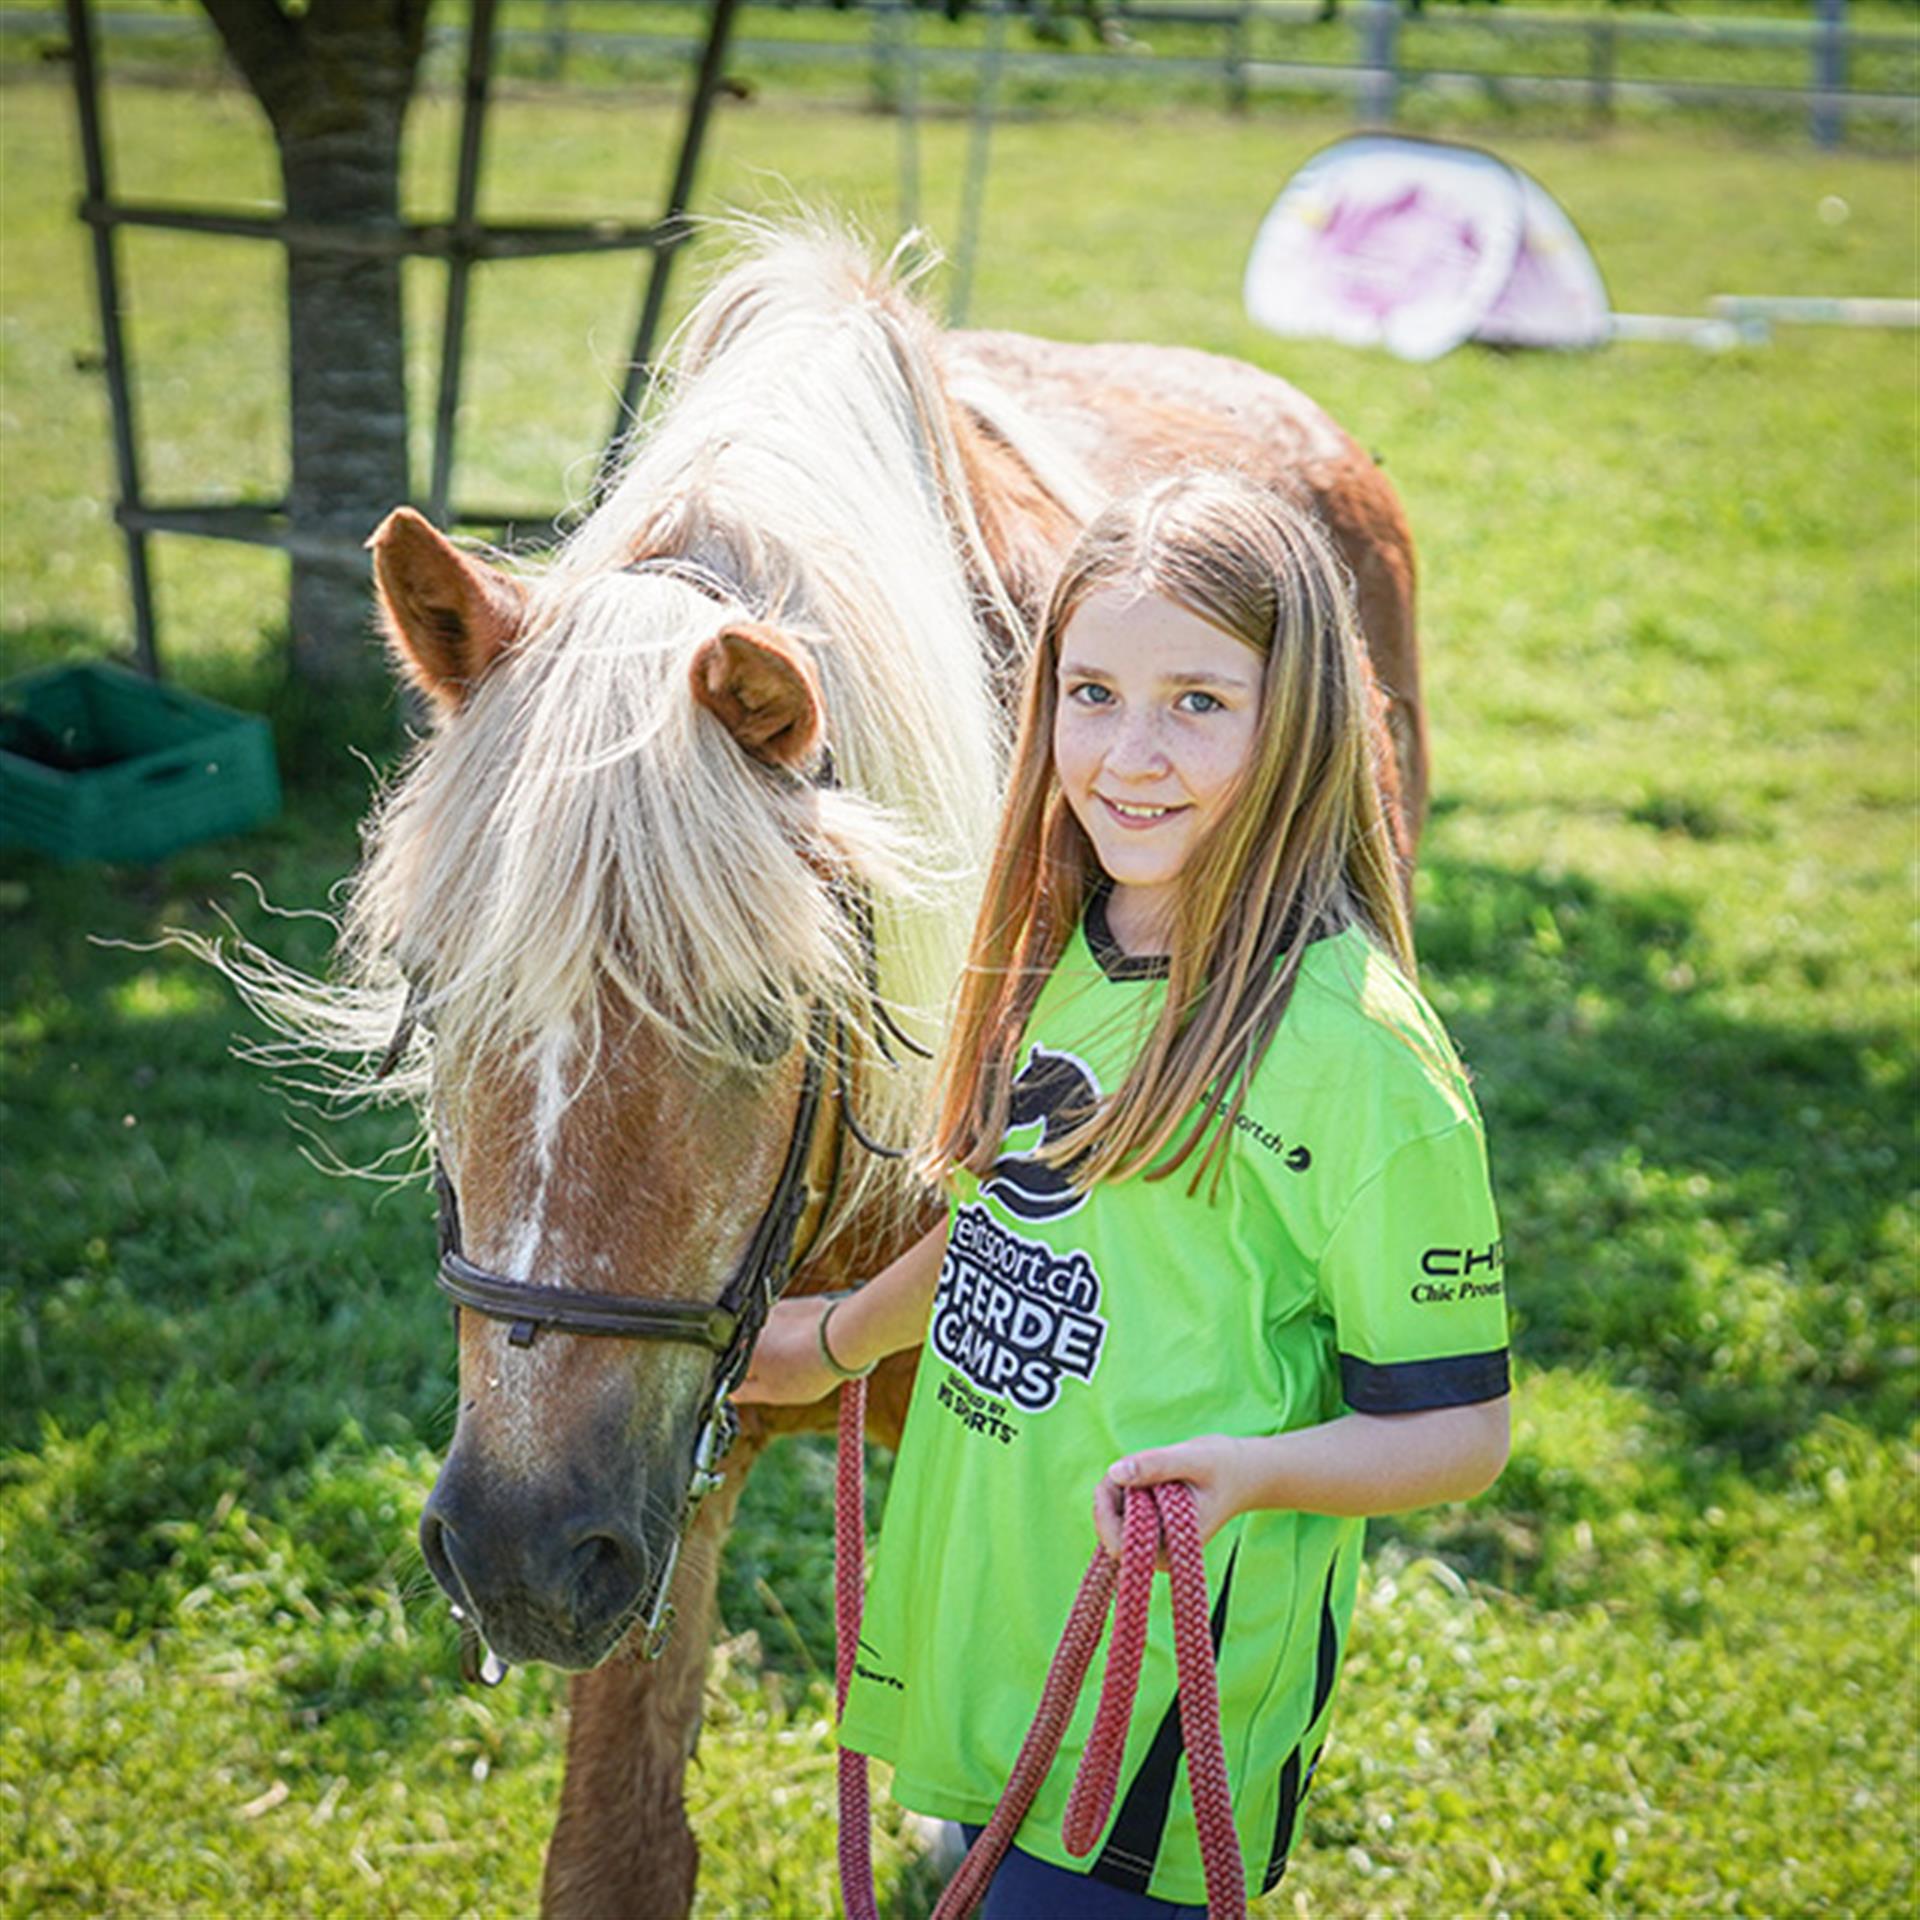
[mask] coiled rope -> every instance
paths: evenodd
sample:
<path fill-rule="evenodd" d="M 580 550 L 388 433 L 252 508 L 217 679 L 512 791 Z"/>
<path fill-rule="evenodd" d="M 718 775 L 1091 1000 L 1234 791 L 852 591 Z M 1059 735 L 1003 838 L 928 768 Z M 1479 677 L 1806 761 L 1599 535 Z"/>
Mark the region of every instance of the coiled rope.
<path fill-rule="evenodd" d="M 1226 1772 L 1201 1544 L 1192 1488 L 1179 1482 L 1128 1489 L 1120 1561 L 1097 1549 L 1077 1593 L 1035 1714 L 997 1807 L 934 1909 L 934 1920 L 963 1920 L 977 1908 L 1057 1754 L 1112 1604 L 1115 1620 L 1099 1704 L 1063 1818 L 1063 1842 L 1076 1857 L 1091 1852 L 1111 1811 L 1144 1651 L 1153 1571 L 1163 1543 L 1170 1573 L 1180 1716 L 1205 1878 L 1208 1920 L 1245 1920 L 1245 1884 Z M 841 1387 L 835 1503 L 836 1695 L 843 1714 L 860 1631 L 864 1556 L 864 1379 Z M 840 1877 L 846 1920 L 878 1920 L 871 1859 L 871 1806 L 866 1757 L 842 1745 L 838 1756 Z"/>

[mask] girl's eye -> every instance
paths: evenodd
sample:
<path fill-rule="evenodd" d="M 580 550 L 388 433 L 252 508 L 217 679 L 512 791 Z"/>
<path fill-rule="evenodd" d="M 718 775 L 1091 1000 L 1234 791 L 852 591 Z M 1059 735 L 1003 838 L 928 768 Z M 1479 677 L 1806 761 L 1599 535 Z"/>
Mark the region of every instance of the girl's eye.
<path fill-rule="evenodd" d="M 1197 689 L 1192 689 L 1182 694 L 1176 704 L 1179 710 L 1199 715 L 1222 709 L 1224 703 L 1210 693 Z"/>
<path fill-rule="evenodd" d="M 1110 689 L 1097 683 L 1079 682 L 1068 688 L 1068 698 L 1078 704 L 1090 707 L 1103 706 L 1109 703 L 1112 697 Z"/>

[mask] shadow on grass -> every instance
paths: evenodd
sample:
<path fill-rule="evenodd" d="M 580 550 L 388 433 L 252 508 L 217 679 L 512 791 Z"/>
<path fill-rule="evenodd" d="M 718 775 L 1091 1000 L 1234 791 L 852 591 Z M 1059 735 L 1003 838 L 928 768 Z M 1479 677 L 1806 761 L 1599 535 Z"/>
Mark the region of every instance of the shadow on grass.
<path fill-rule="evenodd" d="M 1519 1353 L 1535 1363 L 1584 1366 L 1662 1397 L 1688 1443 L 1728 1453 L 1748 1472 L 1764 1472 L 1822 1413 L 1839 1412 L 1882 1435 L 1903 1432 L 1912 1410 L 1914 1304 L 1900 1238 L 1915 1082 L 1911 1044 L 1898 1029 L 1776 1024 L 1731 1018 L 1716 1003 L 1712 958 L 1685 903 L 1669 893 L 1608 891 L 1581 877 L 1439 862 L 1430 869 L 1431 899 L 1420 920 L 1423 968 L 1478 1079 L 1507 1229 Z"/>
<path fill-rule="evenodd" d="M 11 1228 L 0 1262 L 0 1445 L 0 1491 L 21 1534 L 5 1610 L 17 1624 L 157 1626 L 193 1567 L 219 1558 L 183 1544 L 217 1512 L 271 1516 L 298 1529 L 306 1468 L 349 1429 L 375 1447 L 415 1445 L 451 1425 L 451 1351 L 443 1307 L 431 1285 L 432 1211 L 422 1189 L 388 1190 L 324 1177 L 303 1156 L 293 1110 L 234 1049 L 262 1036 L 214 973 L 176 952 L 138 950 L 170 926 L 217 931 L 219 907 L 259 923 L 247 872 L 273 900 L 302 909 L 321 905 L 354 858 L 369 775 L 344 742 L 392 734 L 376 704 L 306 726 L 307 743 L 291 755 L 285 814 L 262 832 L 191 848 L 153 866 L 57 865 L 18 851 L 0 857 L 1 1196 Z M 409 1117 L 388 1113 L 315 1128 L 342 1162 L 369 1163 L 410 1135 Z M 314 918 L 273 922 L 272 945 L 297 965 L 322 969 L 332 933 Z M 194 689 L 245 707 L 272 688 L 238 677 L 195 675 Z M 34 633 L 41 662 L 62 657 L 62 634 Z M 302 735 L 297 715 L 276 715 L 282 745 Z M 365 1574 L 366 1553 L 341 1578 Z"/>

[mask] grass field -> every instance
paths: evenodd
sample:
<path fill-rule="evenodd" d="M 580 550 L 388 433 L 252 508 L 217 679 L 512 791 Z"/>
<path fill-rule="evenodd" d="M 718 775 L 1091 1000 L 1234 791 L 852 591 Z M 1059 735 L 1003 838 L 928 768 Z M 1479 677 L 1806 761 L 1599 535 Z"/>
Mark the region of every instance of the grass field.
<path fill-rule="evenodd" d="M 1385 458 L 1420 540 L 1438 797 L 1419 882 L 1425 981 L 1479 1076 L 1510 1250 L 1520 1371 L 1514 1463 L 1481 1502 L 1378 1527 L 1334 1736 L 1272 1916 L 1898 1915 L 1915 1904 L 1914 706 L 1916 385 L 1911 337 L 1798 331 L 1722 357 L 1651 347 L 1570 359 L 1461 352 L 1428 368 L 1262 338 L 1237 309 L 1244 248 L 1280 180 L 1341 122 L 1198 116 L 1009 125 L 998 135 L 974 311 L 980 324 L 1196 343 L 1286 371 Z M 57 869 L 16 857 L 1 871 L 6 1241 L 0 1367 L 0 1901 L 9 1914 L 491 1915 L 529 1911 L 557 1780 L 558 1687 L 539 1672 L 467 1693 L 411 1528 L 451 1422 L 451 1363 L 423 1196 L 323 1178 L 270 1090 L 228 1054 L 241 1020 L 214 980 L 175 957 L 104 946 L 230 910 L 261 929 L 241 868 L 285 906 L 317 907 L 350 864 L 367 775 L 348 747 L 391 753 L 391 726 L 351 732 L 278 681 L 278 563 L 221 546 L 160 543 L 164 640 L 181 679 L 274 713 L 295 801 L 273 829 L 144 870 Z M 65 96 L 22 83 L 2 88 L 0 613 L 9 670 L 125 645 L 102 394 L 76 361 L 93 343 Z M 1915 176 L 1901 164 L 1635 131 L 1597 142 L 1503 141 L 1575 214 L 1624 309 L 1687 312 L 1718 291 L 1914 295 Z M 705 1845 L 702 1914 L 813 1917 L 831 1909 L 826 1462 L 795 1445 L 756 1474 L 732 1557 L 693 1808 Z M 127 240 L 153 493 L 277 491 L 284 476 L 275 270 L 243 247 L 146 235 Z M 603 262 L 486 272 L 460 486 L 470 497 L 554 504 L 581 491 L 634 307 L 632 267 Z M 586 104 L 507 103 L 490 149 L 493 212 L 644 212 L 660 192 L 670 128 Z M 722 118 L 706 204 L 794 192 L 891 221 L 894 128 L 878 118 L 766 102 Z M 132 91 L 115 101 L 117 151 L 143 195 L 267 195 L 273 174 L 257 121 L 237 98 Z M 415 126 L 414 205 L 444 205 L 454 121 L 433 102 Z M 927 215 L 951 229 L 963 133 L 927 129 Z M 905 1842 L 890 1832 L 881 1866 L 902 1915 L 926 1910 Z M 423 267 L 408 289 L 425 395 L 439 282 Z M 363 1118 L 330 1136 L 345 1159 L 372 1159 L 401 1127 Z M 272 922 L 279 949 L 317 963 L 323 927 Z"/>

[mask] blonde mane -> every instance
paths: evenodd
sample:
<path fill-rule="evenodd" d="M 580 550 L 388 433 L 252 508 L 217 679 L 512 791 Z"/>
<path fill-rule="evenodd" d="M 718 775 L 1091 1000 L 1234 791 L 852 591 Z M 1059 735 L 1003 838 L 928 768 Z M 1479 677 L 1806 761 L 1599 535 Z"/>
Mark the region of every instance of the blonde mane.
<path fill-rule="evenodd" d="M 934 1042 L 958 970 L 996 814 L 1005 745 L 973 582 L 988 580 L 996 614 L 1018 633 L 1024 625 L 996 576 L 970 502 L 925 315 L 843 235 L 764 230 L 689 315 L 608 496 L 531 579 L 523 633 L 466 704 L 426 742 L 376 811 L 345 918 L 338 983 L 320 989 L 245 953 L 223 962 L 262 1013 L 301 1043 L 377 1049 L 399 1016 L 402 970 L 450 1057 L 521 1058 L 570 1035 L 586 1072 L 608 1013 L 627 1007 L 696 1055 L 764 1060 L 769 1039 L 801 1040 L 811 1005 L 834 1007 L 857 1037 L 860 1105 L 868 1130 L 905 1143 L 924 1122 L 924 1068 L 877 1060 L 875 1000 L 924 1045 Z M 833 782 L 819 784 L 750 762 L 720 722 L 688 694 L 688 666 L 702 642 L 740 618 L 769 622 L 806 644 L 824 693 Z M 426 1043 L 410 1051 L 395 1086 L 424 1087 Z"/>

